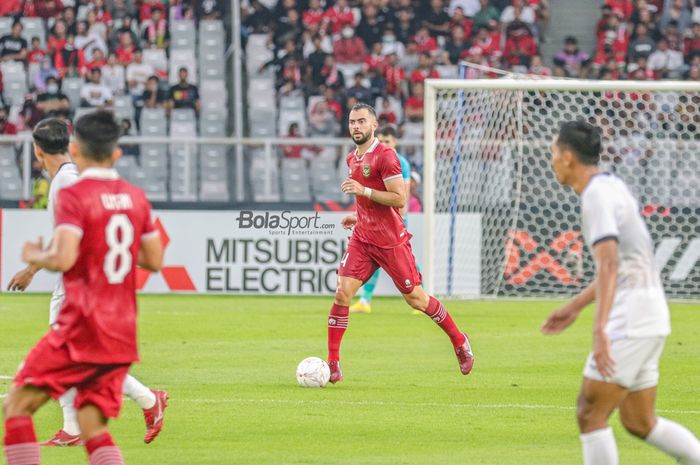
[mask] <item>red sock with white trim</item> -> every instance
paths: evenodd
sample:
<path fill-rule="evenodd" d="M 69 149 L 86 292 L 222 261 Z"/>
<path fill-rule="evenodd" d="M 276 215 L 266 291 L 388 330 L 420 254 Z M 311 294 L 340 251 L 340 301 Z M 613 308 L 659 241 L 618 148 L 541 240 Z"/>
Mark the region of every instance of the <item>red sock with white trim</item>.
<path fill-rule="evenodd" d="M 92 438 L 84 444 L 89 455 L 89 465 L 124 465 L 124 460 L 120 450 L 116 445 L 113 440 L 110 433 L 107 432 Z"/>
<path fill-rule="evenodd" d="M 7 465 L 38 465 L 40 462 L 40 448 L 37 440 L 32 418 L 31 416 L 14 416 L 6 419 L 4 423 L 5 427 L 4 444 L 4 449 Z"/>
<path fill-rule="evenodd" d="M 342 338 L 347 328 L 349 319 L 349 307 L 340 305 L 334 303 L 331 309 L 328 319 L 328 361 L 339 361 L 339 352 Z"/>
<path fill-rule="evenodd" d="M 429 296 L 429 303 L 425 313 L 449 336 L 454 347 L 458 347 L 464 343 L 465 337 L 456 324 L 441 302 L 432 296 Z"/>

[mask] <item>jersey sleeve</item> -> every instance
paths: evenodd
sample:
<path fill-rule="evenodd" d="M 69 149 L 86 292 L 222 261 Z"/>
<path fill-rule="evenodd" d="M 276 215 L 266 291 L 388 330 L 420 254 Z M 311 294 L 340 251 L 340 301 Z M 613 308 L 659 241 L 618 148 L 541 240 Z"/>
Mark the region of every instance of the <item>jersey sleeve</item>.
<path fill-rule="evenodd" d="M 582 215 L 583 233 L 586 240 L 590 247 L 594 247 L 596 244 L 609 239 L 617 240 L 619 232 L 618 223 L 616 219 L 614 195 L 603 188 L 605 186 L 591 186 L 594 188 L 584 193 L 586 194 L 582 198 Z"/>
<path fill-rule="evenodd" d="M 402 178 L 402 169 L 398 157 L 392 149 L 391 154 L 387 151 L 381 158 L 378 168 L 382 181 L 386 182 L 395 179 Z"/>
<path fill-rule="evenodd" d="M 411 177 L 411 169 L 410 162 L 404 157 L 397 153 L 400 162 L 402 177 L 405 181 L 409 181 Z"/>
<path fill-rule="evenodd" d="M 82 237 L 85 225 L 85 218 L 78 198 L 70 189 L 63 189 L 58 192 L 55 207 L 55 231 L 64 228 L 68 228 L 76 232 Z"/>

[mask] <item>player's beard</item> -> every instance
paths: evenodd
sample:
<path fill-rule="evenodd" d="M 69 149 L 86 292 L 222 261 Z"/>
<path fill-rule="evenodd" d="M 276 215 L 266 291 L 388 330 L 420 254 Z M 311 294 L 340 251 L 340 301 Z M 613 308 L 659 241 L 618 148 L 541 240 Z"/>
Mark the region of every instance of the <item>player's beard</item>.
<path fill-rule="evenodd" d="M 368 141 L 369 141 L 372 136 L 372 130 L 370 130 L 366 133 L 363 133 L 359 139 L 356 137 L 360 137 L 356 134 L 352 134 L 352 138 L 355 144 L 358 146 L 362 145 Z"/>

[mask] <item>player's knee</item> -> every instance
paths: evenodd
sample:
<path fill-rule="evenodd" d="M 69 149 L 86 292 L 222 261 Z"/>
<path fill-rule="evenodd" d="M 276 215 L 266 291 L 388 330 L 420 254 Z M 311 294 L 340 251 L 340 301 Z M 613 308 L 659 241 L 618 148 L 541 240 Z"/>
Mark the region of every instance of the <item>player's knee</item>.
<path fill-rule="evenodd" d="M 430 302 L 430 296 L 425 292 L 421 286 L 416 286 L 410 294 L 405 294 L 404 296 L 411 307 L 422 312 L 426 312 L 429 306 Z"/>
<path fill-rule="evenodd" d="M 422 296 L 414 292 L 408 294 L 403 294 L 404 298 L 408 305 L 417 310 L 423 311 L 427 308 L 427 304 L 422 297 Z"/>
<path fill-rule="evenodd" d="M 33 409 L 31 400 L 25 396 L 19 396 L 15 390 L 14 392 L 10 392 L 3 402 L 3 414 L 4 418 L 19 416 L 33 415 L 35 409 Z"/>
<path fill-rule="evenodd" d="M 629 415 L 626 415 L 622 412 L 620 412 L 620 420 L 627 431 L 632 435 L 644 440 L 649 435 L 655 424 L 656 420 L 655 418 L 642 418 L 636 417 L 631 419 Z"/>
<path fill-rule="evenodd" d="M 335 297 L 335 303 L 339 305 L 344 305 L 346 306 L 350 304 L 352 297 L 350 290 L 342 286 L 338 286 L 336 290 Z"/>
<path fill-rule="evenodd" d="M 601 423 L 601 416 L 596 410 L 594 405 L 586 400 L 584 396 L 580 394 L 577 401 L 576 415 L 578 424 L 581 431 L 584 432 L 604 426 L 606 420 L 602 418 L 602 426 Z"/>

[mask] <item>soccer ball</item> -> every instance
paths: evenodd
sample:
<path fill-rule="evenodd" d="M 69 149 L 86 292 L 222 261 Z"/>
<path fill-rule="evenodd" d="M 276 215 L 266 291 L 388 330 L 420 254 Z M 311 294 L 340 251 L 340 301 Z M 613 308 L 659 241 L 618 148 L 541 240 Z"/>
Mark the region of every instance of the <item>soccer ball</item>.
<path fill-rule="evenodd" d="M 299 385 L 303 387 L 324 387 L 328 382 L 330 378 L 330 369 L 327 363 L 323 359 L 316 357 L 308 357 L 301 361 L 297 367 L 296 374 L 296 378 Z"/>

